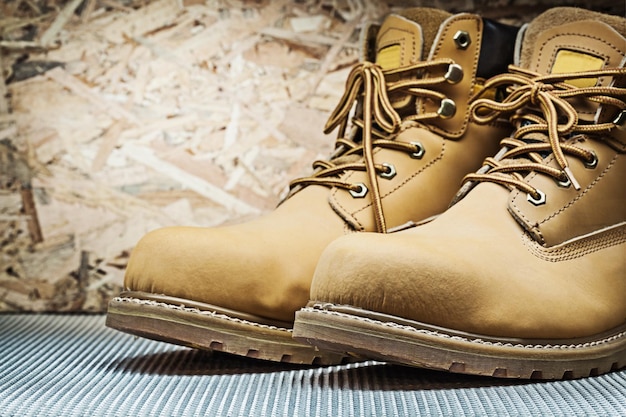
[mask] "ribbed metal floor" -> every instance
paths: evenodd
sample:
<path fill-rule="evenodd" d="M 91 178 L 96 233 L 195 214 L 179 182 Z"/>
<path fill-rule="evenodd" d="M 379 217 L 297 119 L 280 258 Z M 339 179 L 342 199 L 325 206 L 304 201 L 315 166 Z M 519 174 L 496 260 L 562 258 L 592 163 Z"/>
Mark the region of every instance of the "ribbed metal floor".
<path fill-rule="evenodd" d="M 330 367 L 302 367 L 270 363 L 197 351 L 134 337 L 104 328 L 104 316 L 68 315 L 0 315 L 0 416 L 260 416 L 524 416 L 626 416 L 626 371 L 580 380 L 536 383 L 454 375 L 371 362 Z"/>

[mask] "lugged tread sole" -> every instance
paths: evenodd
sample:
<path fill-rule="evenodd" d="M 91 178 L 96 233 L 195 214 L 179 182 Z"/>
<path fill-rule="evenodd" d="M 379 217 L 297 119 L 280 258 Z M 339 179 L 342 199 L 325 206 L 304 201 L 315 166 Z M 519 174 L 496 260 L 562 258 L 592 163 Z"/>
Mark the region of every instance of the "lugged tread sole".
<path fill-rule="evenodd" d="M 598 375 L 623 368 L 626 364 L 626 325 L 595 340 L 572 344 L 533 344 L 533 340 L 524 341 L 520 339 L 515 342 L 471 335 L 463 336 L 456 332 L 419 326 L 407 324 L 407 320 L 399 319 L 397 323 L 371 318 L 377 314 L 363 310 L 363 315 L 352 313 L 359 310 L 355 308 L 349 313 L 334 310 L 333 305 L 326 304 L 323 308 L 307 307 L 297 312 L 293 335 L 295 339 L 314 344 L 321 349 L 360 355 L 377 360 L 393 362 L 406 365 L 458 373 L 506 378 L 539 379 L 553 380 L 578 378 Z"/>
<path fill-rule="evenodd" d="M 133 296 L 119 296 L 110 301 L 106 321 L 108 327 L 131 334 L 151 339 L 199 349 L 223 352 L 253 358 L 293 364 L 328 365 L 344 363 L 348 358 L 341 354 L 319 351 L 316 347 L 292 339 L 292 329 L 264 324 L 226 315 L 220 312 L 204 310 L 179 304 L 171 304 L 146 298 L 140 298 L 137 293 L 129 293 Z"/>

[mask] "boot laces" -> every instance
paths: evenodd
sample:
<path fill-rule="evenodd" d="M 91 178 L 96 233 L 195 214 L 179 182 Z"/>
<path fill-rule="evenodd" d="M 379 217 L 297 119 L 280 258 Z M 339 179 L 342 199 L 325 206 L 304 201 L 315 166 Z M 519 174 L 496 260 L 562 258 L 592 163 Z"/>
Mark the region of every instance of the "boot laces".
<path fill-rule="evenodd" d="M 486 124 L 507 115 L 517 128 L 512 136 L 501 141 L 503 148 L 496 156 L 487 158 L 481 170 L 465 176 L 464 182 L 476 182 L 487 181 L 518 189 L 528 194 L 530 201 L 541 201 L 546 195 L 525 181 L 523 173 L 538 172 L 551 176 L 562 186 L 572 185 L 577 191 L 581 187 L 570 169 L 566 154 L 580 159 L 588 166 L 598 162 L 595 153 L 574 144 L 570 139 L 579 134 L 590 135 L 601 140 L 601 136 L 616 128 L 621 128 L 626 110 L 626 88 L 610 86 L 577 87 L 565 81 L 576 79 L 608 76 L 617 77 L 626 75 L 626 69 L 618 68 L 562 74 L 541 75 L 515 66 L 509 66 L 509 72 L 489 79 L 472 100 L 470 111 L 475 123 Z M 614 121 L 602 123 L 585 123 L 579 121 L 578 112 L 570 102 L 571 99 L 584 100 L 600 104 L 607 108 L 616 109 L 619 115 Z M 480 97 L 487 89 L 506 88 L 509 94 L 501 103 Z M 548 165 L 548 155 L 553 155 L 559 168 Z"/>
<path fill-rule="evenodd" d="M 377 177 L 390 173 L 391 167 L 386 164 L 377 164 L 374 160 L 374 149 L 379 148 L 395 149 L 412 155 L 423 150 L 415 144 L 396 141 L 395 136 L 400 132 L 402 123 L 407 122 L 419 124 L 442 116 L 436 112 L 405 115 L 401 116 L 392 103 L 389 94 L 403 94 L 441 102 L 446 99 L 445 95 L 431 89 L 434 85 L 449 82 L 444 75 L 428 77 L 425 74 L 441 73 L 455 63 L 450 59 L 441 59 L 417 64 L 393 70 L 383 70 L 379 65 L 369 62 L 363 62 L 355 65 L 351 71 L 346 82 L 346 88 L 338 104 L 330 116 L 324 128 L 325 135 L 338 128 L 335 150 L 332 156 L 327 160 L 316 160 L 313 164 L 314 171 L 312 175 L 294 180 L 289 184 L 290 191 L 288 197 L 308 185 L 320 185 L 344 189 L 353 193 L 363 192 L 363 185 L 351 183 L 341 178 L 342 174 L 351 171 L 366 171 L 369 184 L 370 196 L 378 232 L 385 233 L 387 229 Z M 346 135 L 350 123 L 351 127 L 349 135 Z M 391 77 L 399 81 L 388 81 Z"/>

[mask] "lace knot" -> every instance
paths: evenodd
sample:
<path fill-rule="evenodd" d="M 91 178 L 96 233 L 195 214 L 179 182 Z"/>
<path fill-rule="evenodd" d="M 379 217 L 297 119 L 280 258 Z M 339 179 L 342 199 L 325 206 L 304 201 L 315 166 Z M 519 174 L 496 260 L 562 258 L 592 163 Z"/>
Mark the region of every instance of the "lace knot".
<path fill-rule="evenodd" d="M 579 124 L 578 112 L 569 100 L 585 100 L 605 106 L 608 112 L 624 112 L 626 108 L 626 88 L 611 86 L 599 86 L 580 88 L 566 82 L 569 80 L 583 78 L 594 78 L 610 76 L 623 77 L 626 73 L 626 69 L 622 68 L 605 69 L 575 73 L 540 75 L 525 69 L 509 66 L 509 73 L 497 76 L 487 81 L 483 87 L 472 99 L 470 111 L 475 122 L 481 124 L 488 123 L 507 114 L 512 122 L 518 122 L 518 127 L 511 138 L 502 139 L 503 148 L 496 158 L 489 158 L 479 172 L 467 175 L 464 181 L 489 181 L 520 189 L 535 198 L 538 193 L 532 186 L 525 181 L 521 173 L 533 171 L 551 176 L 563 184 L 572 185 L 577 191 L 581 188 L 569 166 L 566 154 L 588 162 L 590 152 L 566 140 L 572 134 L 595 135 L 599 138 L 612 130 L 615 126 L 614 122 L 607 123 Z M 500 103 L 481 97 L 488 89 L 505 87 L 510 94 Z M 547 162 L 546 154 L 552 154 L 559 168 L 550 167 Z"/>
<path fill-rule="evenodd" d="M 537 81 L 532 84 L 529 93 L 529 101 L 534 105 L 540 104 L 540 100 L 539 98 L 540 94 L 552 91 L 554 89 L 552 85 L 542 83 Z"/>

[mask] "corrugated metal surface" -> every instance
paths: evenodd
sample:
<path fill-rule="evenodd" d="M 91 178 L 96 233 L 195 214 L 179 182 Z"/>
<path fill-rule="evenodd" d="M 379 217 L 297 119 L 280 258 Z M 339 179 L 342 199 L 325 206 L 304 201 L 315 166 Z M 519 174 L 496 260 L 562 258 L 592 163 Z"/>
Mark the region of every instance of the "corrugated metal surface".
<path fill-rule="evenodd" d="M 533 383 L 447 374 L 372 362 L 329 367 L 304 367 L 270 363 L 197 351 L 129 336 L 104 327 L 104 316 L 72 315 L 1 315 L 0 320 L 0 416 L 185 416 L 189 415 L 218 416 L 468 416 L 543 415 L 626 416 L 626 371 L 581 380 Z"/>

